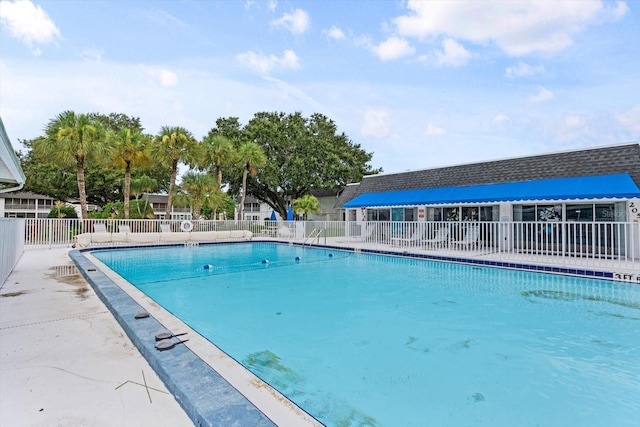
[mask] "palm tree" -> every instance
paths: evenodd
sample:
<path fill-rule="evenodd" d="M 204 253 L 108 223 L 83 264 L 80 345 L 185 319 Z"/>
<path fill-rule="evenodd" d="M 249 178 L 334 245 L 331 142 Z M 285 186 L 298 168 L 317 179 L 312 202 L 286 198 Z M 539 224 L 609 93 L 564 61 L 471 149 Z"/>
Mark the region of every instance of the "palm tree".
<path fill-rule="evenodd" d="M 178 162 L 188 162 L 193 163 L 193 158 L 198 146 L 197 142 L 189 131 L 182 127 L 175 127 L 163 126 L 151 146 L 150 154 L 153 159 L 159 162 L 171 165 L 171 173 L 166 211 L 166 219 L 170 219 L 172 207 L 172 197 L 174 192 L 177 175 Z"/>
<path fill-rule="evenodd" d="M 132 165 L 143 165 L 149 163 L 149 158 L 147 155 L 146 148 L 149 138 L 139 129 L 123 128 L 116 132 L 110 131 L 107 135 L 107 140 L 109 143 L 109 149 L 112 163 L 117 167 L 124 167 L 125 171 L 124 196 L 124 218 L 129 220 L 129 208 L 131 181 L 131 169 Z"/>
<path fill-rule="evenodd" d="M 202 151 L 202 155 L 200 159 L 200 165 L 205 168 L 212 166 L 215 168 L 217 181 L 220 190 L 222 186 L 222 169 L 233 164 L 235 153 L 233 143 L 227 138 L 223 136 L 217 136 L 209 135 L 204 138 L 201 145 Z"/>
<path fill-rule="evenodd" d="M 58 200 L 59 201 L 55 201 L 54 206 L 55 204 L 55 209 L 57 210 L 57 214 L 56 215 L 58 219 L 64 218 L 67 215 L 61 209 L 67 205 L 63 202 Z"/>
<path fill-rule="evenodd" d="M 139 177 L 132 179 L 130 187 L 131 194 L 133 194 L 136 200 L 135 206 L 139 217 L 144 218 L 153 218 L 153 210 L 150 205 L 145 199 L 145 203 L 137 201 L 144 192 L 150 192 L 155 190 L 158 185 L 156 180 L 146 175 L 143 175 Z"/>
<path fill-rule="evenodd" d="M 307 194 L 299 198 L 292 201 L 293 212 L 294 211 L 296 215 L 302 214 L 306 221 L 308 213 L 319 213 L 320 211 L 319 201 L 315 196 Z"/>
<path fill-rule="evenodd" d="M 145 192 L 151 192 L 158 188 L 157 180 L 148 176 L 144 174 L 137 178 L 132 178 L 130 188 L 131 194 L 137 199 Z"/>
<path fill-rule="evenodd" d="M 222 203 L 224 195 L 218 188 L 218 184 L 212 176 L 206 173 L 200 173 L 189 171 L 182 178 L 181 184 L 177 187 L 176 196 L 176 204 L 185 205 L 191 207 L 192 217 L 195 221 L 200 218 L 200 214 L 202 207 L 212 207 L 214 214 L 217 207 Z"/>
<path fill-rule="evenodd" d="M 50 121 L 45 128 L 46 137 L 34 141 L 33 148 L 35 155 L 44 162 L 62 168 L 75 166 L 76 170 L 79 196 L 81 207 L 81 214 L 83 219 L 87 219 L 87 200 L 85 184 L 85 163 L 89 157 L 100 158 L 106 149 L 103 143 L 103 128 L 86 114 L 76 114 L 72 111 L 65 111 Z"/>
<path fill-rule="evenodd" d="M 242 186 L 242 192 L 239 211 L 239 219 L 243 219 L 244 204 L 246 195 L 247 181 L 247 177 L 250 172 L 252 176 L 255 176 L 258 168 L 265 166 L 267 158 L 260 145 L 254 142 L 246 142 L 240 146 L 238 153 L 239 162 L 244 165 L 243 169 Z"/>

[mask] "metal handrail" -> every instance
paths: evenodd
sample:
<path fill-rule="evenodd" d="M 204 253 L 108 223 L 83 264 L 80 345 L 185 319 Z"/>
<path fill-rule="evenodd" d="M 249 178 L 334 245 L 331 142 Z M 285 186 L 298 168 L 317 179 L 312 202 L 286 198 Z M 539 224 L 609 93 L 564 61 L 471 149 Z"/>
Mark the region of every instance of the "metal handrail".
<path fill-rule="evenodd" d="M 319 239 L 321 234 L 324 234 L 325 240 L 325 246 L 326 244 L 326 230 L 325 228 L 321 229 L 314 228 L 309 234 L 303 243 L 303 247 L 307 242 L 308 240 L 317 239 L 317 244 L 319 244 Z"/>

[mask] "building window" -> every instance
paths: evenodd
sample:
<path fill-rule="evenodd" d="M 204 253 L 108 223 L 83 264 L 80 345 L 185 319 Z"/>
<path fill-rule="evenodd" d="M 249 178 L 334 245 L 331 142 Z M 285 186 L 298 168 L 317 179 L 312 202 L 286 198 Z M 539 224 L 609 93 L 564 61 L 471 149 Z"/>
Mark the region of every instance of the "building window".
<path fill-rule="evenodd" d="M 391 217 L 391 213 L 390 209 L 367 209 L 367 221 L 390 221 Z"/>
<path fill-rule="evenodd" d="M 577 205 L 566 205 L 566 221 L 587 222 L 592 222 L 594 218 L 594 204 L 581 204 Z"/>
<path fill-rule="evenodd" d="M 617 202 L 613 203 L 564 204 L 556 204 L 552 205 L 548 204 L 516 205 L 513 206 L 513 221 L 532 222 L 567 221 L 574 222 L 601 222 L 624 221 L 626 220 L 625 202 Z"/>

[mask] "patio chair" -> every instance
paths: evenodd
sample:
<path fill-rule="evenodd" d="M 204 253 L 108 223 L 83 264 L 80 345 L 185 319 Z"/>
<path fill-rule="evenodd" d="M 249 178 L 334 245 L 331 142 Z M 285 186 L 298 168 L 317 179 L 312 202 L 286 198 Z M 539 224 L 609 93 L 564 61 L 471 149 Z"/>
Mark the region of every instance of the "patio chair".
<path fill-rule="evenodd" d="M 363 227 L 363 231 L 360 236 L 354 238 L 358 241 L 367 242 L 374 240 L 375 235 L 377 232 L 377 224 L 373 223 L 374 224 L 364 224 Z"/>
<path fill-rule="evenodd" d="M 106 223 L 94 223 L 93 226 L 94 231 L 91 235 L 91 243 L 106 243 L 111 241 L 111 234 L 106 227 Z"/>
<path fill-rule="evenodd" d="M 425 238 L 429 230 L 425 227 L 426 228 L 418 228 L 414 230 L 410 237 L 404 238 L 400 238 L 396 237 L 391 239 L 391 244 L 394 246 L 411 246 L 420 244 Z"/>
<path fill-rule="evenodd" d="M 131 233 L 130 226 L 126 224 L 120 224 L 118 227 L 119 233 Z"/>
<path fill-rule="evenodd" d="M 451 246 L 455 246 L 459 248 L 464 248 L 466 249 L 473 246 L 477 245 L 479 237 L 479 228 L 477 225 L 468 227 L 464 236 L 461 240 L 455 241 L 450 241 L 449 244 Z"/>
<path fill-rule="evenodd" d="M 433 238 L 422 240 L 422 244 L 427 248 L 431 248 L 439 246 L 444 246 L 448 242 L 449 232 L 449 227 L 443 226 L 437 230 L 435 235 Z"/>
<path fill-rule="evenodd" d="M 283 225 L 279 227 L 277 231 L 277 236 L 280 237 L 290 238 L 292 235 L 291 229 L 287 226 L 285 225 Z"/>
<path fill-rule="evenodd" d="M 160 226 L 161 232 L 166 233 L 172 232 L 170 225 L 171 224 L 165 223 L 164 224 L 160 224 Z"/>

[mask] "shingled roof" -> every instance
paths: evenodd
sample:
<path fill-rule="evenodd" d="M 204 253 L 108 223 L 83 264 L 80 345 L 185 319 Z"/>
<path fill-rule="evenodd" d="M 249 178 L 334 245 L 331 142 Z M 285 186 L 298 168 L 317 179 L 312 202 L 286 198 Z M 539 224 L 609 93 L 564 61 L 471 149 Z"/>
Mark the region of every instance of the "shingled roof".
<path fill-rule="evenodd" d="M 361 194 L 401 190 L 434 188 L 527 181 L 545 179 L 617 174 L 628 173 L 640 188 L 640 143 L 626 144 L 593 148 L 582 150 L 561 152 L 525 157 L 406 172 L 365 176 L 359 185 L 348 185 L 338 199 L 338 203 L 341 207 L 350 200 Z"/>

